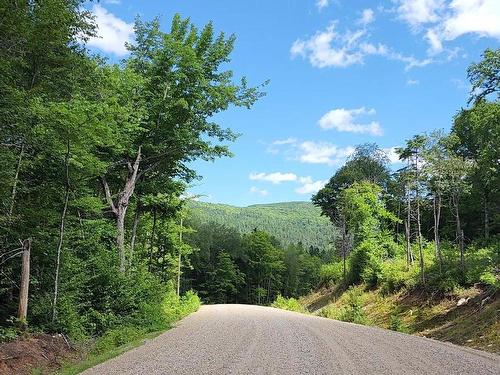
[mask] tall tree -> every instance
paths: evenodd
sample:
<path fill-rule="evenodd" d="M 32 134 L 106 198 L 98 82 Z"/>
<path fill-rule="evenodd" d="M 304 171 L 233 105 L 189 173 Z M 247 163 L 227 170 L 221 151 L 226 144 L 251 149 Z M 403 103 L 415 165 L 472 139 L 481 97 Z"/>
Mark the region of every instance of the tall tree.
<path fill-rule="evenodd" d="M 222 128 L 213 121 L 213 115 L 226 109 L 231 105 L 249 107 L 263 94 L 257 89 L 248 87 L 244 78 L 239 84 L 233 83 L 233 71 L 222 69 L 222 64 L 229 62 L 235 37 L 226 38 L 224 34 L 215 35 L 211 22 L 200 31 L 188 20 L 176 15 L 173 19 L 170 33 L 161 32 L 158 20 L 148 23 L 137 20 L 135 26 L 136 41 L 128 47 L 132 53 L 126 65 L 136 78 L 133 90 L 139 98 L 131 103 L 140 103 L 143 111 L 133 111 L 121 126 L 128 127 L 127 123 L 131 118 L 137 131 L 127 135 L 126 147 L 109 153 L 110 161 L 108 170 L 101 178 L 107 202 L 116 219 L 117 243 L 120 256 L 120 270 L 125 269 L 125 218 L 130 200 L 138 184 L 151 178 L 166 179 L 177 177 L 189 181 L 197 175 L 186 164 L 198 158 L 212 160 L 217 157 L 231 155 L 226 145 L 211 144 L 211 138 L 220 141 L 233 141 L 236 136 L 231 130 Z M 110 173 L 123 175 L 123 180 L 111 183 L 108 177 Z"/>

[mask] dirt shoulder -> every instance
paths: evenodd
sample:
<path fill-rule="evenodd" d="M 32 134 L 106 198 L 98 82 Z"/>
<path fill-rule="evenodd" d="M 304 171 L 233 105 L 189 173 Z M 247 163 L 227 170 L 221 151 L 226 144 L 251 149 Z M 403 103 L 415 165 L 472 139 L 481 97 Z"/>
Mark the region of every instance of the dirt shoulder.
<path fill-rule="evenodd" d="M 32 374 L 35 369 L 41 373 L 49 373 L 59 368 L 61 364 L 65 361 L 78 358 L 78 351 L 71 346 L 64 336 L 60 335 L 38 334 L 34 334 L 21 337 L 11 342 L 0 344 L 0 375 L 9 375 L 14 374 L 19 375 Z"/>

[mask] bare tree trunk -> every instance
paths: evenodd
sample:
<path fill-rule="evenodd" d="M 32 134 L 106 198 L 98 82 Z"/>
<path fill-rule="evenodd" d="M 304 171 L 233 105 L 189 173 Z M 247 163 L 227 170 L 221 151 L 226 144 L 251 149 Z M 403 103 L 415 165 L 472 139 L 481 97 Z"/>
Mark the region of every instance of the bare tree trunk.
<path fill-rule="evenodd" d="M 407 265 L 408 267 L 412 265 L 413 262 L 411 248 L 411 238 L 410 227 L 407 219 L 406 218 L 404 222 L 405 226 L 405 232 L 406 242 L 407 252 L 406 250 Z"/>
<path fill-rule="evenodd" d="M 434 231 L 435 245 L 436 257 L 438 260 L 440 273 L 442 273 L 442 267 L 443 263 L 440 244 L 439 228 L 440 226 L 441 204 L 441 196 L 442 195 L 438 194 L 434 196 L 433 204 L 434 212 Z"/>
<path fill-rule="evenodd" d="M 22 257 L 22 265 L 21 278 L 19 298 L 18 319 L 21 325 L 24 326 L 26 325 L 28 302 L 29 282 L 30 276 L 30 261 L 31 239 L 23 240 L 22 246 L 23 250 Z"/>
<path fill-rule="evenodd" d="M 464 248 L 463 231 L 461 227 L 461 221 L 459 209 L 459 203 L 460 197 L 456 194 L 454 194 L 452 199 L 455 207 L 456 229 L 456 235 L 458 243 L 460 254 L 460 267 L 462 275 L 462 281 L 464 281 L 465 273 L 465 269 Z"/>
<path fill-rule="evenodd" d="M 141 159 L 141 147 L 139 147 L 136 158 L 133 165 L 128 164 L 129 174 L 126 180 L 124 188 L 118 195 L 116 205 L 113 200 L 108 183 L 104 176 L 101 177 L 107 202 L 116 218 L 116 223 L 117 235 L 116 239 L 120 260 L 120 271 L 124 272 L 126 260 L 125 251 L 125 218 L 130 198 L 133 194 L 135 189 L 136 183 L 139 177 L 139 167 Z"/>
<path fill-rule="evenodd" d="M 137 228 L 138 226 L 140 221 L 141 209 L 140 203 L 138 201 L 135 212 L 133 225 L 131 239 L 130 247 L 129 262 L 129 267 L 131 267 L 132 266 L 133 256 L 135 245 L 137 234 Z"/>
<path fill-rule="evenodd" d="M 343 263 L 343 279 L 344 285 L 347 285 L 346 264 L 346 253 L 347 243 L 346 226 L 345 217 L 343 214 L 341 218 L 342 224 L 342 238 L 341 247 Z"/>
<path fill-rule="evenodd" d="M 59 234 L 59 238 L 57 250 L 56 265 L 55 273 L 54 290 L 53 304 L 52 317 L 52 322 L 54 322 L 56 318 L 57 314 L 57 304 L 59 285 L 60 261 L 63 243 L 64 236 L 65 222 L 66 217 L 69 198 L 69 165 L 70 147 L 70 143 L 68 140 L 67 145 L 67 152 L 65 158 L 65 171 L 66 175 L 65 188 L 65 199 L 63 209 L 61 216 L 61 221 Z"/>
<path fill-rule="evenodd" d="M 407 261 L 409 267 L 413 264 L 413 255 L 411 247 L 411 204 L 410 187 L 408 183 L 406 190 L 407 188 L 407 217 L 405 223 L 406 244 L 407 250 Z"/>
<path fill-rule="evenodd" d="M 398 243 L 399 243 L 399 238 L 400 224 L 399 220 L 397 220 L 395 226 L 395 242 Z M 401 202 L 398 198 L 398 207 L 397 218 L 400 219 L 401 215 Z"/>
<path fill-rule="evenodd" d="M 421 230 L 420 211 L 419 203 L 417 200 L 417 221 L 418 239 L 419 251 L 420 259 L 421 279 L 422 283 L 425 284 L 425 266 L 423 249 L 422 238 Z"/>
<path fill-rule="evenodd" d="M 489 218 L 488 195 L 489 194 L 485 193 L 484 200 L 484 231 L 485 239 L 489 239 Z"/>
<path fill-rule="evenodd" d="M 421 279 L 422 284 L 425 284 L 425 266 L 423 249 L 421 229 L 420 205 L 419 185 L 418 153 L 415 156 L 415 180 L 416 184 L 415 189 L 416 198 L 417 222 L 417 230 L 419 250 L 420 259 Z"/>
<path fill-rule="evenodd" d="M 462 274 L 463 282 L 465 282 L 465 254 L 464 239 L 464 235 L 463 228 L 460 233 L 460 246 L 461 264 L 461 270 Z"/>
<path fill-rule="evenodd" d="M 19 156 L 15 174 L 14 181 L 11 194 L 11 198 L 9 210 L 8 215 L 9 219 L 12 216 L 14 208 L 17 191 L 17 187 L 19 179 L 19 175 L 22 161 L 24 154 L 24 147 L 25 149 L 24 142 L 21 147 L 20 155 Z"/>
<path fill-rule="evenodd" d="M 150 271 L 152 270 L 152 266 L 153 252 L 154 242 L 156 230 L 157 217 L 156 208 L 154 208 L 153 213 L 153 222 L 152 231 L 150 239 L 149 254 L 149 261 L 148 270 Z"/>
<path fill-rule="evenodd" d="M 180 221 L 180 230 L 179 234 L 180 246 L 178 254 L 178 261 L 177 280 L 177 296 L 180 296 L 180 291 L 181 271 L 181 260 L 182 252 L 181 254 L 183 239 L 182 240 L 183 223 L 183 219 L 181 216 Z"/>

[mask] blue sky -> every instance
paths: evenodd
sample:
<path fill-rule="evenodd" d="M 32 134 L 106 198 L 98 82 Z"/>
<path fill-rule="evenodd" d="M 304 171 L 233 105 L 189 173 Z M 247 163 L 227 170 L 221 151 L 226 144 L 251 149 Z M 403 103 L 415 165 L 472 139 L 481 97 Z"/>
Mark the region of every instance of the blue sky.
<path fill-rule="evenodd" d="M 214 1 L 188 0 L 105 0 L 97 4 L 88 4 L 96 16 L 100 37 L 90 41 L 89 48 L 109 57 L 111 62 L 126 57 L 124 42 L 133 39 L 132 24 L 136 14 L 147 20 L 159 15 L 164 29 L 168 30 L 172 14 L 179 13 L 201 27 L 212 19 L 217 30 L 236 34 L 237 40 L 230 67 L 238 77 L 245 75 L 251 84 L 257 85 L 268 79 L 267 94 L 251 110 L 231 109 L 216 118 L 221 124 L 243 134 L 231 147 L 235 157 L 214 162 L 196 162 L 194 168 L 204 177 L 190 188 L 191 193 L 203 195 L 202 200 L 243 206 L 251 204 L 299 200 L 306 200 L 330 178 L 357 144 L 375 141 L 394 160 L 391 150 L 415 134 L 440 128 L 449 129 L 455 112 L 466 105 L 469 88 L 465 71 L 471 62 L 478 60 L 486 47 L 498 48 L 500 43 L 500 0 L 388 0 L 384 1 L 320 0 L 249 0 L 245 1 L 223 0 Z"/>

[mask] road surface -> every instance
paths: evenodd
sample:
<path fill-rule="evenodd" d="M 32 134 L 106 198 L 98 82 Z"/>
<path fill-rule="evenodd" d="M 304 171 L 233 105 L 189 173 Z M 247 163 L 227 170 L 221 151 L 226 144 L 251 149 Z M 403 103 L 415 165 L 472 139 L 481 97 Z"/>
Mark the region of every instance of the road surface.
<path fill-rule="evenodd" d="M 352 324 L 265 307 L 242 305 L 213 305 L 201 307 L 199 311 L 182 320 L 176 327 L 139 347 L 84 372 L 85 375 L 127 375 L 138 374 L 145 375 L 168 374 L 176 375 L 223 374 L 375 374 L 379 375 L 388 374 L 447 374 L 500 374 L 500 356 L 460 347 L 454 345 L 380 329 Z"/>

